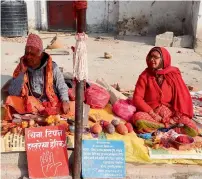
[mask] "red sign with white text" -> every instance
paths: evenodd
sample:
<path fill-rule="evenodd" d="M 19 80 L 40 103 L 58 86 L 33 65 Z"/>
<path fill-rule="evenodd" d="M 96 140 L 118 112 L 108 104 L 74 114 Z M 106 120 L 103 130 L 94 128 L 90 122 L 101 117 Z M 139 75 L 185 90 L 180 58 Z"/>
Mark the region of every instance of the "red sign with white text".
<path fill-rule="evenodd" d="M 25 131 L 25 139 L 27 156 L 28 164 L 29 177 L 32 178 L 46 178 L 60 176 L 69 176 L 68 158 L 67 154 L 66 137 L 64 129 L 62 126 L 46 126 L 48 127 L 28 128 Z"/>

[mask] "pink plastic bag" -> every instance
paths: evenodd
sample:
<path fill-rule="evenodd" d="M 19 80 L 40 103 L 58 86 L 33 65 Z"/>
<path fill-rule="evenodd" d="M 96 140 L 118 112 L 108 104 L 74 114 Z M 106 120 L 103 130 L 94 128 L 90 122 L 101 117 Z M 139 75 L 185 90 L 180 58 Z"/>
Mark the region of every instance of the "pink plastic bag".
<path fill-rule="evenodd" d="M 90 105 L 91 108 L 99 108 L 97 109 L 103 108 L 108 104 L 110 97 L 110 95 L 105 89 L 98 86 L 94 84 L 92 85 L 88 88 L 87 89 L 85 93 L 86 104 Z"/>
<path fill-rule="evenodd" d="M 133 115 L 136 110 L 136 108 L 132 105 L 132 101 L 128 99 L 126 100 L 121 99 L 117 101 L 116 101 L 113 106 L 113 109 L 112 109 L 115 114 L 121 118 L 127 121 L 128 122 L 130 121 Z"/>

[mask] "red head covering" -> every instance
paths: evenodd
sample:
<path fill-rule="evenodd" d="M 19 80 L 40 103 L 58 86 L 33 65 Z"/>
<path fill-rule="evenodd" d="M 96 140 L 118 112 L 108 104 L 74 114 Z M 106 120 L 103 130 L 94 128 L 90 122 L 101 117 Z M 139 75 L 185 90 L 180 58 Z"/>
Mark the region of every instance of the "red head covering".
<path fill-rule="evenodd" d="M 149 55 L 154 51 L 155 51 L 159 52 L 163 61 L 163 68 L 166 69 L 171 66 L 171 57 L 169 53 L 165 48 L 161 47 L 155 47 L 151 49 L 148 54 L 146 60 L 148 68 L 149 66 Z"/>
<path fill-rule="evenodd" d="M 178 68 L 176 67 L 171 66 L 171 57 L 169 53 L 165 48 L 161 47 L 153 47 L 148 54 L 146 60 L 148 65 L 148 55 L 153 51 L 159 51 L 161 55 L 163 62 L 164 66 L 163 69 L 160 70 L 156 70 L 154 73 L 161 75 L 163 75 L 166 81 L 169 83 L 172 88 L 173 98 L 173 102 L 172 107 L 173 105 L 174 110 L 182 113 L 190 117 L 191 119 L 193 116 L 193 109 L 192 100 L 189 92 L 183 80 L 180 72 Z M 151 70 L 149 68 L 145 69 L 149 72 L 151 72 Z"/>
<path fill-rule="evenodd" d="M 26 47 L 30 46 L 33 47 L 34 47 L 40 50 L 41 51 L 43 51 L 43 44 L 41 39 L 38 35 L 34 34 L 30 34 L 27 39 Z"/>

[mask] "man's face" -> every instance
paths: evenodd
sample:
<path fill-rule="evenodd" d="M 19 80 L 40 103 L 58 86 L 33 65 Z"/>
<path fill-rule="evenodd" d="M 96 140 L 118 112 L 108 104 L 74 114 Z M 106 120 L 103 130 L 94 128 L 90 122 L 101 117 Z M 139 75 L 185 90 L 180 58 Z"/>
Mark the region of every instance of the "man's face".
<path fill-rule="evenodd" d="M 33 69 L 35 69 L 39 67 L 41 62 L 42 52 L 38 49 L 34 47 L 29 46 L 25 48 L 24 63 L 27 66 Z"/>

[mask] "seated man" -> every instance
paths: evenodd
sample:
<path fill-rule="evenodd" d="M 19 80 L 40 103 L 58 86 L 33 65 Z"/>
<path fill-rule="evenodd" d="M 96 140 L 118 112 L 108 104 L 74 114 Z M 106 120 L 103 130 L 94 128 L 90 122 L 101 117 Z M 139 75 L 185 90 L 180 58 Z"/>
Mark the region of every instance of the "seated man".
<path fill-rule="evenodd" d="M 187 134 L 191 136 L 195 136 L 199 133 L 196 125 L 192 119 L 193 115 L 193 109 L 192 100 L 189 92 L 183 80 L 180 72 L 178 68 L 171 66 L 171 58 L 169 52 L 165 48 L 155 47 L 150 50 L 147 56 L 146 61 L 148 67 L 143 71 L 138 80 L 136 86 L 133 97 L 133 103 L 137 108 L 139 112 L 135 113 L 133 120 L 133 123 L 136 127 L 138 132 L 141 133 L 151 132 L 156 130 L 159 128 L 166 128 L 175 127 L 176 132 L 181 133 Z"/>
<path fill-rule="evenodd" d="M 8 91 L 9 95 L 6 101 L 5 106 L 6 111 L 5 120 L 8 120 L 12 118 L 12 109 L 21 114 L 28 113 L 41 113 L 45 112 L 49 114 L 65 113 L 66 115 L 69 111 L 69 107 L 68 88 L 64 80 L 64 77 L 56 63 L 52 61 L 52 58 L 47 53 L 43 52 L 43 46 L 42 41 L 39 36 L 31 33 L 28 37 L 25 49 L 25 53 L 23 57 L 21 57 L 20 62 L 15 70 L 13 75 L 13 79 L 9 87 Z"/>

